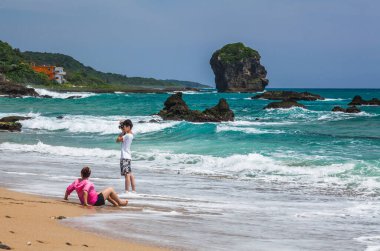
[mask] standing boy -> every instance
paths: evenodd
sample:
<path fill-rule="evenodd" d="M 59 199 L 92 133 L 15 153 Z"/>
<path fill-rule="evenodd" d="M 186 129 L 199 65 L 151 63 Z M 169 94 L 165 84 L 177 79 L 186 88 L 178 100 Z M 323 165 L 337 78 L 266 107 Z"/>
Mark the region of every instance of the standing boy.
<path fill-rule="evenodd" d="M 132 131 L 132 129 L 133 125 L 131 120 L 127 119 L 127 120 L 121 122 L 119 127 L 122 131 L 122 133 L 117 137 L 116 142 L 122 142 L 121 146 L 121 150 L 120 167 L 121 175 L 125 177 L 125 190 L 127 194 L 129 191 L 130 185 L 132 188 L 132 192 L 136 192 L 135 183 L 135 179 L 131 169 L 131 150 L 130 148 L 134 137 Z"/>

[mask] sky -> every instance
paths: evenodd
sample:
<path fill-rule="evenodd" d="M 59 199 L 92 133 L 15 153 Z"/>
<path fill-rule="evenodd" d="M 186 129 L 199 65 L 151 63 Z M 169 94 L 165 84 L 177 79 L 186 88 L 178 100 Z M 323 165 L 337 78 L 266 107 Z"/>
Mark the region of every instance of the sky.
<path fill-rule="evenodd" d="M 23 51 L 55 52 L 70 55 L 81 62 L 98 70 L 134 76 L 195 81 L 209 85 L 214 85 L 214 75 L 209 64 L 212 53 L 227 43 L 241 42 L 259 52 L 261 56 L 261 63 L 267 68 L 270 88 L 380 88 L 380 1 L 374 0 L 193 0 L 67 0 L 63 1 L 45 0 L 0 0 L 0 39 Z"/>

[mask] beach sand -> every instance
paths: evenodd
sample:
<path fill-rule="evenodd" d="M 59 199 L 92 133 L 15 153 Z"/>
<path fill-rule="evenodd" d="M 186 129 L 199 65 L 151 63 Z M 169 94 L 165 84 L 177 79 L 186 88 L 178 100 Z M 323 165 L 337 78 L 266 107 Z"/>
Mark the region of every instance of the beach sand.
<path fill-rule="evenodd" d="M 69 203 L 62 201 L 11 191 L 0 187 L 0 242 L 4 245 L 8 246 L 14 250 L 145 250 L 149 251 L 158 250 L 167 250 L 167 249 L 141 244 L 121 240 L 113 239 L 97 234 L 82 231 L 60 224 L 58 216 L 72 217 L 76 217 L 97 212 L 94 208 L 85 208 L 75 203 Z"/>

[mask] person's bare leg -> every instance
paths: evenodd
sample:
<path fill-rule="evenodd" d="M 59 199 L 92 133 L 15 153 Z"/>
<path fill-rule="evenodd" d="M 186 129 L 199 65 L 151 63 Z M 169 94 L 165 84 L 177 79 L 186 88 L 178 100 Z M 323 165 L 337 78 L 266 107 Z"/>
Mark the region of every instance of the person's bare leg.
<path fill-rule="evenodd" d="M 118 206 L 117 202 L 115 201 L 110 197 L 109 196 L 107 200 L 115 206 Z"/>
<path fill-rule="evenodd" d="M 112 187 L 110 187 L 103 190 L 102 193 L 105 199 L 109 200 L 110 199 L 112 200 L 111 203 L 114 202 L 115 202 L 116 206 L 125 206 L 129 203 L 128 202 L 127 200 L 121 200 L 118 196 L 117 194 Z"/>
<path fill-rule="evenodd" d="M 125 191 L 126 193 L 129 192 L 130 184 L 130 174 L 129 173 L 125 175 Z"/>
<path fill-rule="evenodd" d="M 134 173 L 130 173 L 130 180 L 133 193 L 134 192 L 136 192 L 135 178 L 133 174 Z"/>

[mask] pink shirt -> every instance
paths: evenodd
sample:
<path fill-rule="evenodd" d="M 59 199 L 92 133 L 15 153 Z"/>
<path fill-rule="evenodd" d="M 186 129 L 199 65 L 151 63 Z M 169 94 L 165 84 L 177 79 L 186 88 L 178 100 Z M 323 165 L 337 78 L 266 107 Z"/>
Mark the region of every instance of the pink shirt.
<path fill-rule="evenodd" d="M 98 194 L 95 190 L 93 183 L 86 179 L 78 178 L 80 179 L 75 180 L 72 184 L 68 186 L 66 190 L 69 196 L 75 189 L 81 202 L 81 204 L 84 204 L 84 192 L 87 191 L 88 195 L 88 204 L 93 205 L 95 204 L 98 198 Z"/>

